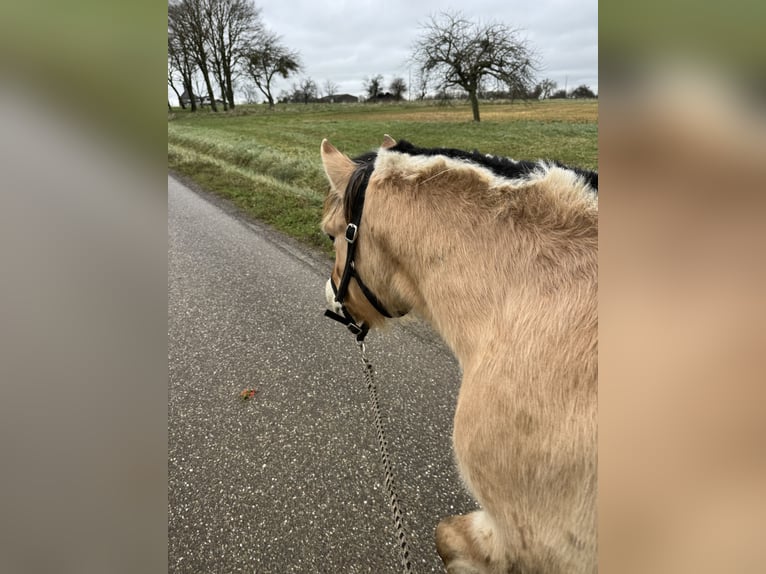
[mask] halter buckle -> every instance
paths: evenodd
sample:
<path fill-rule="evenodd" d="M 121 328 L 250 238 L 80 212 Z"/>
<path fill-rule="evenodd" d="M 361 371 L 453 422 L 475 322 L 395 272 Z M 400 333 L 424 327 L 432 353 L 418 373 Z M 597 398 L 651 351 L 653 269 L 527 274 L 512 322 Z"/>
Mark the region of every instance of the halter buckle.
<path fill-rule="evenodd" d="M 348 330 L 354 335 L 359 335 L 363 330 L 360 326 L 355 323 L 351 322 L 347 324 L 347 326 Z"/>
<path fill-rule="evenodd" d="M 358 233 L 358 226 L 353 223 L 349 223 L 345 231 L 345 238 L 348 243 L 352 244 L 356 241 Z"/>

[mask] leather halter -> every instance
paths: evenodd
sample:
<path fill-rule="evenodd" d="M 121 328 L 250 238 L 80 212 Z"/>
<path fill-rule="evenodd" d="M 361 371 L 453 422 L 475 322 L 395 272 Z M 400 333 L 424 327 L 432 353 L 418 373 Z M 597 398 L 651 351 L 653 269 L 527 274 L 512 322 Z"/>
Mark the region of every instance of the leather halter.
<path fill-rule="evenodd" d="M 345 325 L 355 335 L 358 342 L 362 342 L 370 328 L 363 322 L 358 322 L 344 305 L 351 279 L 355 279 L 365 297 L 374 308 L 383 316 L 389 318 L 394 317 L 387 310 L 380 301 L 364 283 L 358 273 L 355 266 L 355 256 L 366 191 L 370 176 L 374 168 L 374 162 L 366 162 L 360 164 L 355 170 L 350 179 L 346 191 L 346 200 L 350 202 L 350 221 L 347 225 L 344 235 L 347 245 L 346 261 L 340 284 L 336 286 L 331 275 L 330 282 L 335 295 L 335 300 L 341 307 L 342 316 L 330 310 L 326 310 L 324 315 Z"/>

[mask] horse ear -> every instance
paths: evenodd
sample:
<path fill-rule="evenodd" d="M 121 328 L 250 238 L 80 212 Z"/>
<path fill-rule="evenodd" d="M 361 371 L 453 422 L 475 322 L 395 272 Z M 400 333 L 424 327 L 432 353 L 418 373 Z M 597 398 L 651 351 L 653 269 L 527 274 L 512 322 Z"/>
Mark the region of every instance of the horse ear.
<path fill-rule="evenodd" d="M 334 190 L 339 194 L 343 194 L 347 184 L 355 168 L 354 162 L 336 148 L 325 138 L 321 145 L 321 158 L 325 172 Z"/>
<path fill-rule="evenodd" d="M 397 142 L 390 136 L 387 134 L 385 134 L 383 140 L 381 147 L 385 149 L 391 148 L 395 146 Z"/>

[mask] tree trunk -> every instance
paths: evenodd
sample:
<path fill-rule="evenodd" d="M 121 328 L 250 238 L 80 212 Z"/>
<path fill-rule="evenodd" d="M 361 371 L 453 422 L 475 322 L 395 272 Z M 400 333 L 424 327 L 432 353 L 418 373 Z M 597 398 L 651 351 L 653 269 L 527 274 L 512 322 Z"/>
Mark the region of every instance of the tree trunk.
<path fill-rule="evenodd" d="M 480 122 L 479 103 L 477 94 L 476 90 L 474 90 L 469 92 L 469 99 L 471 104 L 473 115 L 473 121 Z"/>
<path fill-rule="evenodd" d="M 235 106 L 234 101 L 233 87 L 232 72 L 231 68 L 224 63 L 224 69 L 225 93 L 225 98 L 228 102 L 229 108 L 233 110 Z"/>
<path fill-rule="evenodd" d="M 230 83 L 227 87 L 227 97 L 229 104 L 229 108 L 233 110 L 235 106 L 234 99 L 233 89 Z"/>
<path fill-rule="evenodd" d="M 272 95 L 271 93 L 270 86 L 267 82 L 266 87 L 266 89 L 261 89 L 262 92 L 266 97 L 269 104 L 269 109 L 273 109 L 274 107 L 274 100 Z"/>
<path fill-rule="evenodd" d="M 192 84 L 191 77 L 187 77 L 189 78 L 184 78 L 183 84 L 187 94 L 189 94 L 189 97 L 191 112 L 197 112 L 197 104 L 196 99 L 193 92 L 193 88 Z"/>
<path fill-rule="evenodd" d="M 227 99 L 226 94 L 226 86 L 224 78 L 223 69 L 221 63 L 218 59 L 213 59 L 213 75 L 215 80 L 218 84 L 220 91 L 221 98 L 223 105 L 224 111 L 228 111 Z"/>
<path fill-rule="evenodd" d="M 267 76 L 265 82 L 261 82 L 255 79 L 255 83 L 257 88 L 264 96 L 267 100 L 269 104 L 269 108 L 273 110 L 274 104 L 274 100 L 270 88 L 270 82 L 271 78 Z"/>
<path fill-rule="evenodd" d="M 217 106 L 215 100 L 214 91 L 210 79 L 208 70 L 206 64 L 204 67 L 200 66 L 201 71 L 205 82 L 212 111 L 216 112 L 218 111 Z"/>
<path fill-rule="evenodd" d="M 178 99 L 180 105 L 182 109 L 183 109 L 187 108 L 181 99 L 181 95 L 175 87 L 173 82 L 169 80 L 169 84 L 172 89 L 176 95 Z"/>
<path fill-rule="evenodd" d="M 223 105 L 224 111 L 228 111 L 228 101 L 226 95 L 226 91 L 223 82 L 220 82 L 221 98 Z"/>

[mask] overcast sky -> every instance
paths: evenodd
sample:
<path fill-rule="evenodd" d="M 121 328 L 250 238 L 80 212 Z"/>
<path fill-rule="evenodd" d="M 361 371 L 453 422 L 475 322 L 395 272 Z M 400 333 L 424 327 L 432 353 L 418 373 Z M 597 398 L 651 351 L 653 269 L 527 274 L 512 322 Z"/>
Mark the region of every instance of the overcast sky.
<path fill-rule="evenodd" d="M 471 20 L 485 22 L 494 20 L 522 30 L 522 37 L 527 38 L 539 57 L 542 66 L 537 76 L 554 80 L 560 88 L 572 89 L 584 83 L 598 92 L 598 0 L 461 0 L 256 0 L 266 26 L 281 36 L 284 44 L 300 53 L 304 68 L 299 77 L 311 77 L 320 88 L 329 79 L 339 86 L 339 93 L 363 95 L 363 78 L 382 74 L 386 90 L 393 77 L 400 76 L 409 84 L 410 70 L 407 62 L 413 44 L 422 32 L 421 27 L 431 15 L 447 10 L 459 10 Z M 276 95 L 297 81 L 296 77 L 277 83 Z"/>

